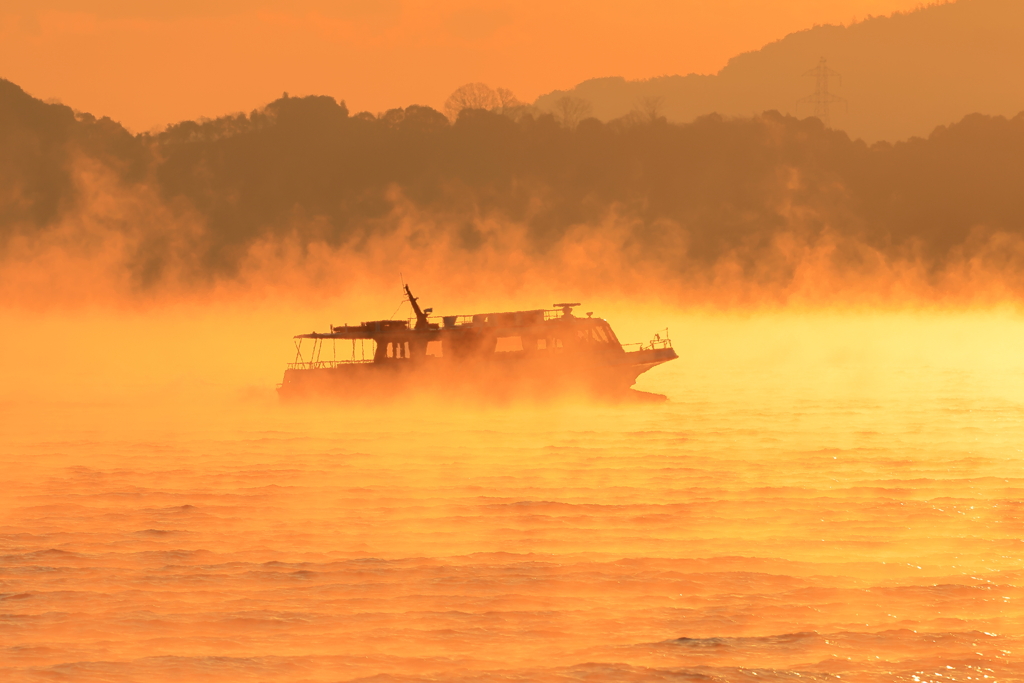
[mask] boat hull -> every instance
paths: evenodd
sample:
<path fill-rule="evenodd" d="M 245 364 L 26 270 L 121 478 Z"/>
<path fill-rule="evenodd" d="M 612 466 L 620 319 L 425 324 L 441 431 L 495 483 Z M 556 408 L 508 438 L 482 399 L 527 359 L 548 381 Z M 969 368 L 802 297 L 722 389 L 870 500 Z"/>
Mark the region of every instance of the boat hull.
<path fill-rule="evenodd" d="M 678 356 L 671 348 L 664 348 L 578 357 L 559 354 L 500 354 L 484 359 L 453 359 L 429 357 L 417 359 L 389 359 L 383 362 L 347 363 L 326 367 L 287 369 L 278 391 L 282 399 L 325 396 L 357 400 L 379 397 L 408 395 L 414 393 L 489 397 L 502 399 L 535 398 L 576 394 L 595 396 L 627 395 L 641 373 Z"/>

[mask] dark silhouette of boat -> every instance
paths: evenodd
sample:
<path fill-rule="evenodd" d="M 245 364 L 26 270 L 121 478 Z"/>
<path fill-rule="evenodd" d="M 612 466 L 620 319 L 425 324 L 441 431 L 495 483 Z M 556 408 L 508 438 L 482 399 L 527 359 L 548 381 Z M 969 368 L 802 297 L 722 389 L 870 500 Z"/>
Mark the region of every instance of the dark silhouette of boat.
<path fill-rule="evenodd" d="M 408 389 L 468 391 L 501 397 L 536 396 L 569 393 L 608 395 L 641 394 L 629 391 L 639 375 L 657 365 L 677 358 L 666 330 L 647 344 L 622 345 L 605 319 L 575 316 L 573 310 L 579 303 L 553 304 L 555 308 L 467 315 L 431 316 L 433 309 L 422 310 L 407 285 L 403 288 L 415 314 L 415 319 L 369 321 L 356 326 L 331 326 L 329 332 L 296 335 L 296 358 L 285 371 L 279 394 L 284 398 L 326 393 L 358 399 L 398 393 Z M 303 349 L 304 341 L 312 339 L 312 348 Z"/>

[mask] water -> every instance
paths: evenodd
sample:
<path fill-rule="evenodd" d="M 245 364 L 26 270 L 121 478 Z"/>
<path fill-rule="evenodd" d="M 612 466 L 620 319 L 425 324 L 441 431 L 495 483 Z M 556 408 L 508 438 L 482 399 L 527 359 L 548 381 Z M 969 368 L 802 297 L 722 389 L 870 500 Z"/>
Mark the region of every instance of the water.
<path fill-rule="evenodd" d="M 672 401 L 655 406 L 385 407 L 280 407 L 267 391 L 202 387 L 176 394 L 166 387 L 193 387 L 192 379 L 165 381 L 148 394 L 120 375 L 116 392 L 84 369 L 71 390 L 5 394 L 0 472 L 0 680 L 9 681 L 798 681 L 1024 681 L 1024 470 L 1024 364 L 1017 357 L 1024 321 L 1012 314 L 677 316 L 679 360 L 646 376 L 640 388 L 666 393 Z M 8 377 L 32 374 L 7 360 Z"/>

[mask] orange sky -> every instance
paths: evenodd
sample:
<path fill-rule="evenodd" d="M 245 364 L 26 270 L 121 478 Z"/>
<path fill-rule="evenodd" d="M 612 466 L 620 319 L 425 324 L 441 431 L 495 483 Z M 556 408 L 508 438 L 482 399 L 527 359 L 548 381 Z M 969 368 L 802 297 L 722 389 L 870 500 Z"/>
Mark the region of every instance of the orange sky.
<path fill-rule="evenodd" d="M 185 119 L 257 108 L 286 91 L 293 95 L 328 94 L 347 101 L 351 110 L 377 111 L 416 103 L 440 107 L 451 90 L 471 80 L 511 88 L 522 100 L 596 76 L 619 75 L 634 79 L 675 73 L 715 73 L 735 54 L 757 48 L 788 33 L 822 23 L 842 23 L 920 6 L 919 0 L 650 0 L 642 3 L 607 0 L 494 0 L 485 3 L 462 0 L 297 1 L 263 0 L 157 0 L 153 2 L 48 0 L 6 0 L 0 10 L 0 76 L 16 82 L 37 98 L 54 98 L 80 110 L 113 117 L 137 132 Z"/>

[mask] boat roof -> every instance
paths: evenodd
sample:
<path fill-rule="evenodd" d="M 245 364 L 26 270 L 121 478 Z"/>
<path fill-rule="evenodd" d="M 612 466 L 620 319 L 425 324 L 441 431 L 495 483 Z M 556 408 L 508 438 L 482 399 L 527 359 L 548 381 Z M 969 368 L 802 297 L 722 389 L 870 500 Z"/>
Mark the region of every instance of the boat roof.
<path fill-rule="evenodd" d="M 549 323 L 578 322 L 605 322 L 599 318 L 592 318 L 592 313 L 588 313 L 586 318 L 578 318 L 571 312 L 579 303 L 555 304 L 556 308 L 439 316 L 424 316 L 425 325 L 417 322 L 417 318 L 369 321 L 354 325 L 330 326 L 331 331 L 326 333 L 314 332 L 296 335 L 295 339 L 370 339 L 386 336 L 432 333 L 428 336 L 436 336 L 445 333 L 480 331 L 498 335 L 503 332 L 513 333 Z"/>

